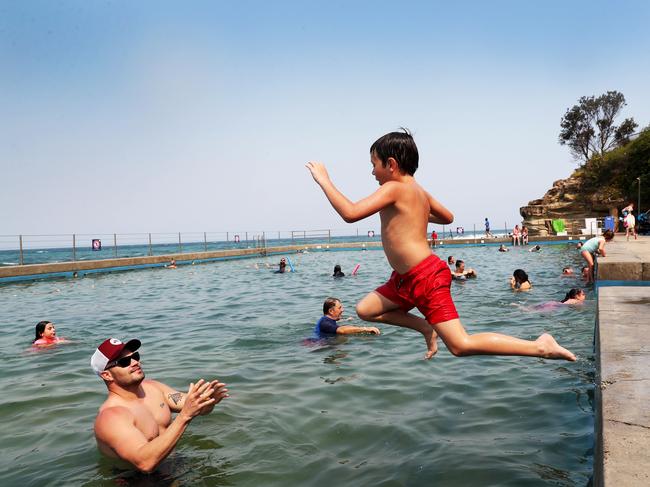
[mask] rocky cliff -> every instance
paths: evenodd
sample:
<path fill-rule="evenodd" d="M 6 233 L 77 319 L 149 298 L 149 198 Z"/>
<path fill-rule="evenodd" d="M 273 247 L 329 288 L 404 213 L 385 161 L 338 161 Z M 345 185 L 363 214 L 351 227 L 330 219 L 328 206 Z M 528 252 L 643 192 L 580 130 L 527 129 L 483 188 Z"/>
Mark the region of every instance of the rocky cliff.
<path fill-rule="evenodd" d="M 584 225 L 584 218 L 603 217 L 610 215 L 618 216 L 618 208 L 624 206 L 624 199 L 612 197 L 608 192 L 589 193 L 584 190 L 583 178 L 578 171 L 570 177 L 566 179 L 555 181 L 552 188 L 540 199 L 530 201 L 527 205 L 520 208 L 520 213 L 524 220 L 524 224 L 529 228 L 530 235 L 544 236 L 552 234 L 550 222 L 554 219 L 565 219 L 568 234 L 579 234 Z"/>

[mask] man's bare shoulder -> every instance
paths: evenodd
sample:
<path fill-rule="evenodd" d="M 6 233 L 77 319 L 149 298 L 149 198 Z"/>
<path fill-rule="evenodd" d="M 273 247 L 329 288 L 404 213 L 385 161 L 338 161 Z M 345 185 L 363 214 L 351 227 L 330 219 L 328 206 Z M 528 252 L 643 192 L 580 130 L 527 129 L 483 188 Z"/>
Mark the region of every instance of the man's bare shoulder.
<path fill-rule="evenodd" d="M 101 407 L 95 421 L 94 427 L 96 434 L 100 434 L 106 428 L 110 428 L 118 422 L 135 422 L 135 416 L 131 410 L 124 405 L 118 404 L 110 404 L 104 403 Z"/>

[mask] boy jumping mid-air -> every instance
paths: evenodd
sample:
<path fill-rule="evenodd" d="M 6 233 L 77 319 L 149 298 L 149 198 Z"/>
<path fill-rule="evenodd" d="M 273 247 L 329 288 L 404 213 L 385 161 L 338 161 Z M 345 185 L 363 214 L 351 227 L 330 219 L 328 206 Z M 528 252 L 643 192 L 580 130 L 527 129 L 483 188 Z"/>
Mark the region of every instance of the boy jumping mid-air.
<path fill-rule="evenodd" d="M 356 306 L 358 317 L 367 321 L 391 324 L 418 330 L 424 336 L 428 350 L 425 356 L 429 360 L 437 351 L 438 334 L 450 351 L 457 356 L 484 354 L 532 356 L 575 361 L 575 355 L 559 345 L 551 335 L 543 334 L 533 342 L 497 333 L 481 333 L 469 335 L 462 326 L 450 294 L 451 274 L 447 264 L 431 252 L 426 238 L 428 222 L 449 225 L 453 220 L 453 214 L 418 185 L 413 175 L 417 169 L 419 157 L 416 145 L 411 135 L 407 131 L 387 133 L 370 147 L 372 173 L 380 186 L 374 193 L 357 202 L 352 202 L 335 187 L 322 163 L 310 162 L 306 165 L 333 207 L 346 223 L 352 223 L 379 212 L 381 220 L 381 233 L 383 246 L 388 262 L 394 270 L 388 282 L 367 295 Z M 408 312 L 415 306 L 425 315 L 426 320 Z"/>

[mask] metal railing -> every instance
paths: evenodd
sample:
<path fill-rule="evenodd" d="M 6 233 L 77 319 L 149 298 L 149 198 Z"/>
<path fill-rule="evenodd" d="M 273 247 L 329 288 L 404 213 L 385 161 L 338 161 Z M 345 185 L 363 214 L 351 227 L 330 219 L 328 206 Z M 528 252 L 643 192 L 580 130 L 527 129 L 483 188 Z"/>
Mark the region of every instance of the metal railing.
<path fill-rule="evenodd" d="M 349 229 L 342 229 L 273 231 L 197 232 L 152 233 L 131 233 L 121 234 L 115 233 L 36 235 L 0 235 L 0 266 L 90 260 L 99 260 L 115 258 L 190 253 L 237 249 L 260 249 L 260 253 L 265 253 L 267 246 L 298 245 L 302 243 L 330 243 L 338 241 L 371 241 L 381 239 L 378 231 Z"/>

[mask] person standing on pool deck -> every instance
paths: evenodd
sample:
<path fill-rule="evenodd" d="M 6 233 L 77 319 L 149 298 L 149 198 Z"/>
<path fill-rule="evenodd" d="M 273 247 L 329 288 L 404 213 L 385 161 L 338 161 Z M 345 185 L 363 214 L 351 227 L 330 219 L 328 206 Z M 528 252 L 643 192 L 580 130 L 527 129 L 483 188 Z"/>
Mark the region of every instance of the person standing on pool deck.
<path fill-rule="evenodd" d="M 110 337 L 102 343 L 91 357 L 91 367 L 100 378 L 104 380 L 108 390 L 108 397 L 100 408 L 94 426 L 95 435 L 99 450 L 107 456 L 127 461 L 140 471 L 150 473 L 170 454 L 189 424 L 196 416 L 209 414 L 217 403 L 228 396 L 225 385 L 217 380 L 206 382 L 202 379 L 189 385 L 188 393 L 181 393 L 162 383 L 146 378 L 140 366 L 140 356 L 137 351 L 142 343 L 136 338 L 125 343 Z M 179 414 L 172 420 L 172 412 Z"/>
<path fill-rule="evenodd" d="M 379 335 L 381 331 L 376 327 L 360 327 L 349 325 L 338 325 L 338 321 L 341 319 L 344 309 L 340 300 L 336 298 L 328 297 L 323 304 L 323 315 L 316 324 L 314 332 L 317 336 L 322 337 L 329 335 L 343 334 L 344 335 L 365 333 L 369 333 Z"/>
<path fill-rule="evenodd" d="M 452 213 L 422 188 L 413 176 L 418 166 L 419 155 L 413 137 L 406 131 L 385 134 L 371 145 L 370 154 L 373 175 L 380 185 L 378 190 L 356 203 L 351 201 L 334 186 L 324 165 L 318 162 L 308 162 L 306 166 L 332 206 L 347 223 L 355 222 L 379 212 L 381 221 L 381 234 L 383 246 L 388 262 L 394 270 L 388 282 L 366 296 L 357 305 L 357 314 L 362 320 L 391 324 L 417 330 L 424 336 L 427 347 L 426 359 L 431 358 L 437 351 L 437 335 L 441 337 L 448 349 L 456 356 L 484 354 L 533 356 L 575 361 L 575 355 L 559 345 L 551 335 L 543 334 L 533 342 L 497 333 L 481 333 L 469 335 L 461 324 L 450 293 L 451 273 L 446 263 L 431 252 L 426 237 L 428 223 L 449 224 L 454 221 Z M 425 315 L 426 320 L 408 312 L 415 306 Z"/>

